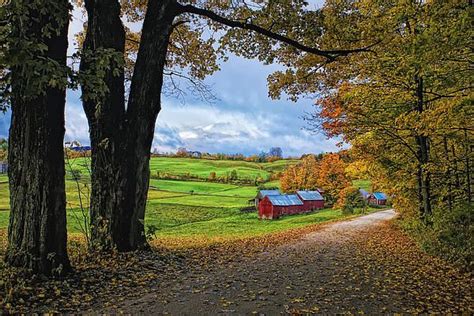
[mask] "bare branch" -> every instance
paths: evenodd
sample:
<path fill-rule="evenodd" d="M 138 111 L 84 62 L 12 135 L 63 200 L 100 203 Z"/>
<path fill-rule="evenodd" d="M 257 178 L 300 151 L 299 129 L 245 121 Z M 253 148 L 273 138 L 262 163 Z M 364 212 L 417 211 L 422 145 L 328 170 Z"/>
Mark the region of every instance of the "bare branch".
<path fill-rule="evenodd" d="M 178 7 L 181 13 L 191 13 L 199 15 L 233 28 L 238 28 L 250 30 L 283 43 L 285 43 L 302 51 L 327 58 L 328 60 L 332 61 L 341 56 L 346 56 L 350 54 L 364 52 L 371 52 L 371 48 L 382 41 L 378 41 L 368 46 L 361 48 L 345 50 L 322 50 L 304 45 L 297 41 L 276 33 L 254 24 L 246 22 L 235 21 L 219 15 L 209 10 L 196 7 L 192 5 L 185 5 L 177 4 Z"/>

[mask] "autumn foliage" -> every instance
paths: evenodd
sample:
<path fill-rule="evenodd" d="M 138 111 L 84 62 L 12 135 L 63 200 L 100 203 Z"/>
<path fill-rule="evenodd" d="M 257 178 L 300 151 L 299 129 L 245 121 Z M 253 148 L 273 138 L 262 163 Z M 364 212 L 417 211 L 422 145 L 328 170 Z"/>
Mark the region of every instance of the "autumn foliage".
<path fill-rule="evenodd" d="M 303 158 L 299 164 L 289 167 L 282 175 L 280 179 L 282 192 L 294 192 L 298 190 L 314 190 L 320 188 L 324 190 L 326 201 L 330 204 L 334 203 L 338 196 L 338 192 L 351 184 L 345 173 L 345 169 L 346 165 L 338 153 L 332 153 L 324 155 L 320 162 L 313 155 L 309 155 Z"/>

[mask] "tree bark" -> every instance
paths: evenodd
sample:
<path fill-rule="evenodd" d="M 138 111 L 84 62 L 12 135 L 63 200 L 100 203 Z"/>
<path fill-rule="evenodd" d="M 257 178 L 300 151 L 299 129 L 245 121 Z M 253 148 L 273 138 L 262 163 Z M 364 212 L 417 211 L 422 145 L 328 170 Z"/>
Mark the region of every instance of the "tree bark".
<path fill-rule="evenodd" d="M 127 154 L 126 163 L 127 167 L 126 200 L 126 211 L 122 218 L 122 232 L 128 237 L 130 249 L 135 249 L 146 245 L 146 241 L 144 229 L 144 218 L 150 174 L 149 163 L 151 149 L 157 116 L 161 109 L 161 93 L 163 81 L 163 74 L 170 35 L 172 31 L 173 20 L 178 12 L 176 1 L 172 0 L 149 0 L 148 6 L 143 25 L 141 40 L 133 75 L 127 111 L 127 124 L 126 128 Z"/>
<path fill-rule="evenodd" d="M 65 95 L 65 87 L 58 88 L 48 87 L 44 93 L 31 98 L 24 98 L 22 94 L 23 89 L 32 83 L 34 74 L 28 73 L 28 66 L 21 65 L 12 68 L 12 116 L 9 137 L 8 169 L 10 190 L 10 222 L 8 232 L 8 245 L 5 262 L 10 265 L 30 269 L 35 273 L 50 275 L 64 274 L 71 269 L 67 253 L 65 177 L 63 142 L 65 130 L 64 121 Z M 36 21 L 12 26 L 16 28 L 28 28 L 27 32 L 35 36 L 48 47 L 43 56 L 35 56 L 35 62 L 44 62 L 39 57 L 53 60 L 63 67 L 65 76 L 67 44 L 68 45 L 67 33 L 70 7 L 68 1 L 60 0 L 60 14 L 66 23 L 59 26 L 52 19 L 48 12 L 42 16 L 38 11 L 30 12 Z M 42 28 L 49 24 L 60 28 L 59 34 L 52 33 L 51 37 L 43 39 Z"/>
<path fill-rule="evenodd" d="M 445 180 L 447 184 L 448 193 L 447 194 L 448 208 L 450 212 L 452 212 L 453 206 L 453 192 L 451 168 L 451 160 L 449 157 L 448 145 L 448 141 L 446 136 L 443 136 L 443 141 L 445 160 L 446 158 L 447 167 L 445 175 Z"/>
<path fill-rule="evenodd" d="M 172 23 L 177 12 L 176 1 L 172 0 L 162 1 L 150 0 L 143 25 L 141 42 L 134 70 L 127 110 L 124 105 L 124 76 L 122 67 L 118 76 L 113 76 L 113 67 L 109 68 L 104 80 L 108 90 L 103 98 L 87 100 L 83 97 L 94 93 L 94 87 L 90 87 L 86 84 L 82 84 L 83 102 L 90 129 L 92 154 L 91 227 L 92 246 L 99 250 L 115 248 L 120 251 L 129 251 L 147 247 L 144 228 L 144 219 L 149 181 L 149 161 L 156 119 L 161 107 L 161 91 L 163 80 L 163 74 L 170 34 L 172 30 Z M 88 15 L 88 28 L 84 45 L 84 56 L 81 62 L 81 70 L 83 74 L 94 75 L 94 59 L 88 60 L 91 51 L 96 58 L 100 53 L 100 49 L 112 49 L 123 56 L 125 44 L 124 28 L 120 19 L 120 4 L 115 0 L 100 1 L 89 0 L 85 2 Z"/>
<path fill-rule="evenodd" d="M 465 128 L 464 131 L 465 155 L 466 177 L 466 189 L 467 201 L 469 205 L 472 203 L 472 191 L 471 187 L 472 185 L 472 181 L 470 157 L 472 153 L 472 145 L 469 139 L 467 130 Z"/>
<path fill-rule="evenodd" d="M 123 187 L 125 179 L 122 171 L 124 154 L 123 136 L 123 126 L 125 114 L 124 77 L 123 65 L 117 64 L 115 59 L 109 59 L 112 52 L 123 61 L 125 48 L 125 31 L 120 16 L 120 6 L 117 0 L 86 0 L 85 4 L 88 15 L 87 31 L 83 47 L 83 56 L 81 60 L 80 70 L 85 77 L 83 80 L 88 80 L 88 76 L 94 76 L 99 77 L 97 64 L 101 58 L 109 58 L 108 68 L 102 80 L 105 84 L 106 91 L 101 91 L 101 97 L 90 97 L 97 94 L 95 86 L 91 86 L 86 83 L 82 83 L 83 105 L 88 120 L 91 143 L 91 191 L 90 204 L 91 226 L 91 247 L 96 250 L 103 250 L 115 248 L 121 249 L 126 247 L 126 242 L 119 226 L 119 221 L 124 211 L 124 201 L 128 197 L 124 196 Z"/>
<path fill-rule="evenodd" d="M 415 136 L 418 149 L 419 171 L 419 185 L 421 185 L 422 205 L 422 212 L 421 217 L 426 221 L 428 217 L 432 214 L 431 199 L 431 190 L 430 183 L 431 177 L 430 172 L 426 169 L 426 165 L 429 161 L 429 145 L 428 136 L 421 134 Z M 424 109 L 423 86 L 423 78 L 420 76 L 416 76 L 415 80 L 416 84 L 416 95 L 417 99 L 416 106 L 416 111 L 421 114 Z"/>

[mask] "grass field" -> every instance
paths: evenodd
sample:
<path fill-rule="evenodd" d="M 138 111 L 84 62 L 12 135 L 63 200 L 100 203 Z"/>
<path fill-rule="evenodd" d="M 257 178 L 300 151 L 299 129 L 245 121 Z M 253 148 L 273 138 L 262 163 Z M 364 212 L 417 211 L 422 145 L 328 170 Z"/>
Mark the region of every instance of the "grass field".
<path fill-rule="evenodd" d="M 241 238 L 254 236 L 336 219 L 343 217 L 342 213 L 338 210 L 326 209 L 312 214 L 288 216 L 276 221 L 259 221 L 256 212 L 242 212 L 241 209 L 253 205 L 251 200 L 257 193 L 257 186 L 241 186 L 232 184 L 190 181 L 151 179 L 146 213 L 145 224 L 148 228 L 156 229 L 156 238 L 163 240 L 181 238 L 208 240 L 223 238 Z M 150 160 L 151 173 L 164 172 L 171 174 L 183 174 L 187 172 L 191 174 L 206 177 L 213 171 L 218 175 L 225 175 L 233 170 L 237 171 L 239 177 L 253 177 L 257 176 L 266 177 L 272 172 L 282 171 L 288 164 L 294 164 L 296 160 L 285 160 L 268 163 L 255 163 L 238 161 L 207 160 L 183 158 L 166 158 L 160 157 Z M 68 228 L 69 233 L 78 233 L 82 231 L 81 225 L 85 219 L 79 206 L 78 183 L 67 176 L 66 183 L 68 210 L 67 214 Z M 9 207 L 8 178 L 4 175 L 0 175 L 0 230 L 8 227 Z M 79 185 L 83 188 L 89 184 L 87 160 L 83 159 L 70 160 L 72 168 L 81 170 L 82 175 Z M 354 184 L 361 187 L 371 186 L 368 181 L 362 180 Z M 265 187 L 279 187 L 279 181 L 266 182 Z M 87 206 L 87 197 L 83 201 Z"/>

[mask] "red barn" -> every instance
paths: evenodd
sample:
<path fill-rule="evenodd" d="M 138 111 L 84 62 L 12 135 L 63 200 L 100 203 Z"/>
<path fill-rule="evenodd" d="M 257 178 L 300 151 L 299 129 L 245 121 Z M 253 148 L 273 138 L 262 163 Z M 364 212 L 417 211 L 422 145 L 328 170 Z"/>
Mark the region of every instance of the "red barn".
<path fill-rule="evenodd" d="M 278 190 L 260 190 L 255 198 L 255 206 L 258 210 L 259 202 L 263 200 L 265 196 L 270 195 L 281 195 L 280 191 Z"/>
<path fill-rule="evenodd" d="M 300 213 L 304 212 L 304 205 L 297 195 L 266 195 L 264 199 L 260 201 L 259 206 L 259 210 L 258 214 L 260 219 L 274 219 L 278 218 L 283 215 L 287 215 Z"/>
<path fill-rule="evenodd" d="M 386 205 L 387 199 L 387 195 L 381 192 L 375 192 L 373 193 L 368 195 L 368 203 L 374 205 Z"/>
<path fill-rule="evenodd" d="M 297 194 L 301 200 L 302 200 L 304 205 L 304 209 L 307 211 L 324 208 L 324 199 L 320 192 L 316 191 L 297 191 Z"/>

